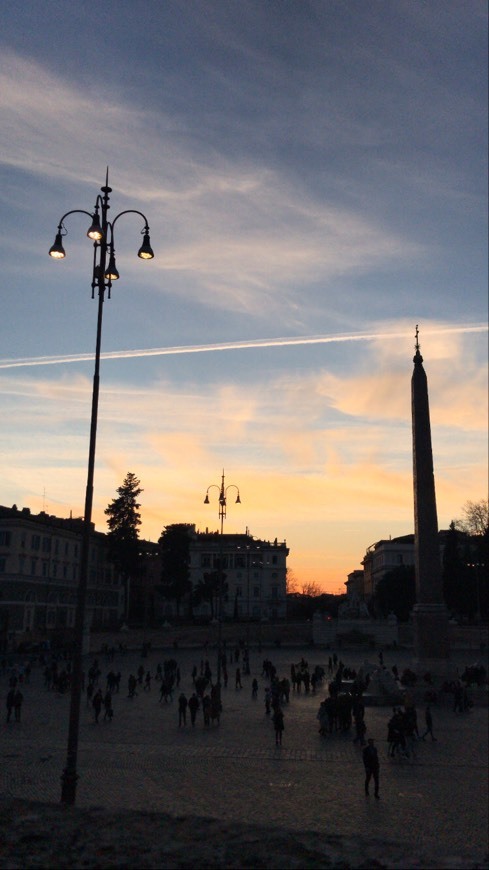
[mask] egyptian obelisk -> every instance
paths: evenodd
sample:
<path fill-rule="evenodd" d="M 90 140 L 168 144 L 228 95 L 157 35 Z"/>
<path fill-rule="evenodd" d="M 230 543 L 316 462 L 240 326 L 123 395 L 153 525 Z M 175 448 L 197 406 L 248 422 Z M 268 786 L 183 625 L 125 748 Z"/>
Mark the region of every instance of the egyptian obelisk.
<path fill-rule="evenodd" d="M 411 384 L 412 390 L 413 473 L 414 495 L 415 547 L 416 602 L 413 610 L 414 632 L 414 656 L 417 669 L 440 673 L 446 671 L 449 655 L 448 630 L 448 617 L 443 596 L 441 561 L 438 536 L 438 527 L 427 379 L 420 350 L 418 325 L 416 328 L 416 337 L 413 375 Z"/>

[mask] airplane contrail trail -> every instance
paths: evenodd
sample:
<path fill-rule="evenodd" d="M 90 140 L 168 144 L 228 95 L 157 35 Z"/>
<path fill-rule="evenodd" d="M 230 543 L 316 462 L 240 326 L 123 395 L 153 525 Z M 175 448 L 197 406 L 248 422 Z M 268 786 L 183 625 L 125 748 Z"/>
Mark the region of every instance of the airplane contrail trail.
<path fill-rule="evenodd" d="M 100 357 L 104 360 L 138 358 L 158 356 L 224 351 L 320 344 L 367 341 L 386 339 L 404 338 L 408 335 L 407 331 L 387 332 L 304 336 L 248 340 L 200 345 L 121 350 L 102 352 Z M 54 365 L 93 361 L 94 353 L 81 353 L 68 355 L 0 359 L 0 369 Z M 488 325 L 479 325 L 469 326 L 452 326 L 423 329 L 423 335 L 473 333 L 488 332 Z"/>

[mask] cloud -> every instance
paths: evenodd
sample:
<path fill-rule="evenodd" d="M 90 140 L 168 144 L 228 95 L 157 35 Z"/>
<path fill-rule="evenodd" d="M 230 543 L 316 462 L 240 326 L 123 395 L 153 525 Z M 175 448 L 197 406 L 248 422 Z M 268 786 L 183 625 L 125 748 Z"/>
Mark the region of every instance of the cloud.
<path fill-rule="evenodd" d="M 36 63 L 6 51 L 1 60 L 0 82 L 2 123 L 0 158 L 3 164 L 55 181 L 95 183 L 93 166 L 105 166 L 108 153 L 117 167 L 117 191 L 145 203 L 154 239 L 163 238 L 164 252 L 156 257 L 146 277 L 155 288 L 168 293 L 175 292 L 185 277 L 187 299 L 228 311 L 267 316 L 274 311 L 293 322 L 299 305 L 304 306 L 306 285 L 310 280 L 328 285 L 335 277 L 368 272 L 373 266 L 426 256 L 423 245 L 376 223 L 369 214 L 342 205 L 332 197 L 320 197 L 278 163 L 251 154 L 246 157 L 221 153 L 203 144 L 196 155 L 191 134 L 186 135 L 161 109 L 156 120 L 153 112 L 141 110 L 63 80 Z M 130 271 L 133 267 L 122 248 L 117 260 Z M 140 149 L 144 140 L 145 168 L 141 168 Z M 164 134 L 165 148 L 160 145 Z"/>

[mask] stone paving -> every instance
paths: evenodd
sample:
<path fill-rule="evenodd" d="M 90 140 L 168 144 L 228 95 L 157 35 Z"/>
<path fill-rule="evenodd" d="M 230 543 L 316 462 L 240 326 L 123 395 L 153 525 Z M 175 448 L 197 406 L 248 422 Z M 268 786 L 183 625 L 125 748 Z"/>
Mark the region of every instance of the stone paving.
<path fill-rule="evenodd" d="M 272 649 L 251 653 L 251 676 L 242 676 L 243 690 L 234 689 L 234 666 L 229 668 L 229 686 L 223 692 L 223 714 L 219 726 L 204 727 L 200 710 L 195 728 L 178 728 L 177 693 L 172 703 L 159 703 L 159 685 L 154 681 L 150 693 L 139 689 L 136 699 L 127 699 L 127 678 L 142 663 L 155 673 L 157 663 L 175 656 L 183 674 L 180 689 L 191 695 L 191 666 L 200 663 L 203 650 L 153 651 L 146 660 L 134 652 L 116 656 L 114 664 L 99 655 L 103 677 L 111 668 L 122 671 L 121 693 L 114 695 L 114 721 L 94 723 L 92 710 L 82 703 L 79 745 L 77 805 L 171 813 L 177 816 L 190 815 L 285 828 L 410 843 L 419 852 L 465 855 L 481 861 L 487 854 L 488 775 L 487 707 L 475 705 L 467 714 L 455 714 L 447 704 L 433 707 L 435 743 L 418 741 L 415 760 L 394 761 L 387 758 L 386 736 L 390 707 L 368 707 L 366 711 L 367 735 L 376 738 L 381 764 L 381 801 L 364 798 L 361 751 L 353 742 L 353 733 L 322 737 L 318 732 L 317 711 L 326 689 L 320 688 L 316 695 L 294 694 L 285 710 L 285 729 L 282 748 L 275 748 L 273 726 L 265 713 L 262 659 L 268 656 L 276 666 L 279 676 L 289 676 L 290 664 L 305 656 L 311 668 L 318 663 L 326 668 L 328 653 L 317 649 Z M 0 724 L 0 797 L 58 803 L 60 796 L 60 778 L 65 763 L 69 698 L 44 689 L 41 669 L 34 669 L 29 685 L 23 686 L 24 704 L 21 723 Z M 386 667 L 409 664 L 410 654 L 398 652 L 385 654 Z M 362 653 L 343 652 L 344 664 L 357 668 L 363 660 Z M 459 667 L 472 663 L 475 655 L 459 653 Z M 251 699 L 251 680 L 255 675 L 259 683 L 258 699 Z M 8 679 L 5 674 L 0 683 L 5 699 Z M 417 710 L 420 727 L 425 723 L 421 704 Z M 212 668 L 215 664 L 215 651 L 208 653 Z"/>

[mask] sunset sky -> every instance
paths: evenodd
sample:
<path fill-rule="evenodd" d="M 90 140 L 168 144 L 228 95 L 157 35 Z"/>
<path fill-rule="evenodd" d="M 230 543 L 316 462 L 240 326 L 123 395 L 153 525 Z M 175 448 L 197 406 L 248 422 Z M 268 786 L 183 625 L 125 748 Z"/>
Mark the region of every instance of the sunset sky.
<path fill-rule="evenodd" d="M 487 498 L 487 4 L 481 1 L 327 0 L 108 0 L 101 6 L 55 0 L 27 0 L 4 9 L 0 39 L 0 182 L 2 293 L 0 380 L 1 503 L 64 516 L 83 514 L 97 306 L 90 296 L 92 249 L 83 215 L 67 218 L 66 259 L 57 263 L 47 256 L 61 216 L 70 209 L 92 210 L 109 165 L 112 215 L 131 207 L 147 214 L 155 260 L 138 261 L 141 222 L 127 215 L 117 223 L 117 263 L 121 276 L 104 308 L 103 350 L 93 517 L 99 530 L 106 530 L 104 510 L 129 470 L 141 479 L 142 536 L 156 541 L 165 525 L 181 521 L 218 529 L 216 489 L 204 506 L 206 487 L 218 483 L 224 467 L 227 484 L 239 485 L 242 505 L 230 500 L 225 529 L 288 542 L 289 564 L 300 584 L 313 581 L 329 592 L 343 591 L 348 572 L 360 567 L 366 548 L 379 539 L 413 532 L 410 390 L 416 323 L 429 384 L 439 526 L 461 516 L 464 502 Z"/>

